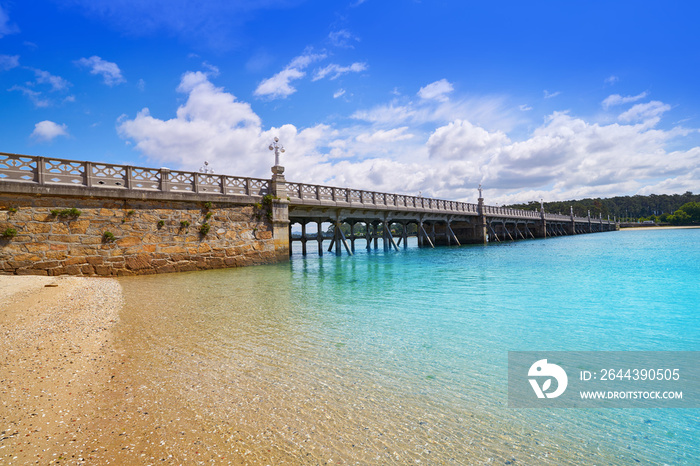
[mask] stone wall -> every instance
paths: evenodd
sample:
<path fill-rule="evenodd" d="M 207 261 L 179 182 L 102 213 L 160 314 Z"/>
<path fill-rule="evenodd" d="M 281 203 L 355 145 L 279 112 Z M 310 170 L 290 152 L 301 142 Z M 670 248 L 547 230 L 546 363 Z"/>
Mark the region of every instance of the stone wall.
<path fill-rule="evenodd" d="M 163 273 L 243 266 L 288 260 L 288 249 L 275 249 L 272 224 L 264 206 L 255 206 L 255 199 L 242 199 L 232 202 L 230 197 L 212 196 L 209 204 L 193 196 L 173 196 L 154 199 L 145 195 L 138 199 L 93 196 L 57 195 L 49 191 L 28 194 L 4 192 L 0 193 L 0 274 L 8 274 L 112 276 Z M 206 234 L 201 229 L 204 224 L 210 226 Z"/>

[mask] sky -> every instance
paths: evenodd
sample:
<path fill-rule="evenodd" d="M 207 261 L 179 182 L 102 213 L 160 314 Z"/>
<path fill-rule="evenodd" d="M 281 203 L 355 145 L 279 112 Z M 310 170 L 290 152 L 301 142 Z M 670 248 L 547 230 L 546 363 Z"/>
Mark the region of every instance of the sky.
<path fill-rule="evenodd" d="M 543 200 L 548 201 L 641 194 L 668 194 L 700 191 L 700 4 L 693 1 L 596 1 L 344 0 L 231 0 L 194 2 L 187 0 L 0 0 L 0 152 L 196 171 L 207 161 L 216 174 L 269 178 L 275 158 L 267 146 L 276 136 L 287 151 L 280 157 L 288 181 L 336 186 L 476 202 L 481 183 L 487 205 Z"/>

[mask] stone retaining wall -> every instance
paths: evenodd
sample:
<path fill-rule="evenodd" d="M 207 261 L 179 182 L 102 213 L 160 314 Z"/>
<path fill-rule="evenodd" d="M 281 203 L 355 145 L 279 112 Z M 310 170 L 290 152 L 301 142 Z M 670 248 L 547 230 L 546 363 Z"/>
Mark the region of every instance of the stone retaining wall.
<path fill-rule="evenodd" d="M 256 207 L 253 202 L 245 203 L 223 202 L 215 195 L 209 208 L 203 201 L 154 199 L 123 199 L 32 194 L 0 193 L 0 274 L 115 276 L 177 272 L 270 263 L 288 259 L 288 249 L 276 252 L 272 224 L 264 208 Z M 210 227 L 206 234 L 200 231 L 205 222 Z M 13 229 L 17 235 L 11 237 Z"/>

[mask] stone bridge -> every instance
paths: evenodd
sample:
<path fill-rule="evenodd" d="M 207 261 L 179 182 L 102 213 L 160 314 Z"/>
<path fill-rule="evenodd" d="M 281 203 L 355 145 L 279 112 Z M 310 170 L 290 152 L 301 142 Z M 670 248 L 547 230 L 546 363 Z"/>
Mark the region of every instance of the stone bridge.
<path fill-rule="evenodd" d="M 125 218 L 155 218 L 161 215 L 156 225 L 144 224 L 139 227 L 148 231 L 151 243 L 141 245 L 146 249 L 124 248 L 110 254 L 142 254 L 140 263 L 156 258 L 170 264 L 183 262 L 160 253 L 167 248 L 158 241 L 199 242 L 199 250 L 209 250 L 211 261 L 204 260 L 190 247 L 186 258 L 199 264 L 196 268 L 218 267 L 283 260 L 290 255 L 293 241 L 299 241 L 305 254 L 308 240 L 317 242 L 319 252 L 323 253 L 321 234 L 306 235 L 306 224 L 315 223 L 319 233 L 323 222 L 334 225 L 330 251 L 353 253 L 356 240 L 355 225 L 364 223 L 366 248 L 382 239 L 384 249 L 406 247 L 409 228 L 413 223 L 420 247 L 496 242 L 617 230 L 617 223 L 608 219 L 546 213 L 542 207 L 538 212 L 485 205 L 481 196 L 476 204 L 414 196 L 285 181 L 283 166 L 274 165 L 271 179 L 265 179 L 142 167 L 4 153 L 0 153 L 0 246 L 5 249 L 4 257 L 0 252 L 0 266 L 12 274 L 27 267 L 26 261 L 15 267 L 7 266 L 10 260 L 32 249 L 26 245 L 44 242 L 52 248 L 65 247 L 71 252 L 71 242 L 94 243 L 89 228 L 77 235 L 52 235 L 53 229 L 37 224 L 48 221 L 46 205 L 69 206 L 92 206 L 102 203 L 103 209 L 86 209 L 101 224 L 109 224 L 111 212 L 121 223 L 114 222 L 111 228 L 124 235 L 128 234 Z M 182 238 L 172 231 L 159 240 L 156 235 L 163 227 L 176 222 L 174 215 L 187 216 L 202 235 L 197 238 Z M 226 215 L 198 218 L 192 211 L 213 203 L 226 211 Z M 271 252 L 267 256 L 243 257 L 231 250 L 246 250 L 245 238 L 259 250 Z M 301 224 L 301 237 L 292 236 L 292 224 Z M 26 215 L 14 216 L 18 208 L 24 210 Z M 189 220 L 180 220 L 179 225 L 191 224 Z M 225 261 L 231 255 L 239 261 Z M 33 237 L 28 230 L 39 230 Z"/>

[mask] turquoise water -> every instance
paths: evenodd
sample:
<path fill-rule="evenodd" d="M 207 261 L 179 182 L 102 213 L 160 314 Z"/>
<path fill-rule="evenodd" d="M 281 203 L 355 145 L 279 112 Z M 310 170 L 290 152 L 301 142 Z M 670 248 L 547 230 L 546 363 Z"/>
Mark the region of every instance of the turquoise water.
<path fill-rule="evenodd" d="M 700 351 L 700 230 L 626 231 L 477 246 L 391 251 L 358 249 L 354 257 L 296 253 L 288 265 L 122 279 L 128 304 L 122 320 L 125 330 L 148 327 L 147 345 L 134 341 L 148 371 L 177 388 L 194 408 L 207 411 L 210 422 L 247 431 L 250 450 L 259 452 L 273 444 L 286 461 L 313 464 L 329 461 L 368 464 L 700 464 L 698 409 L 612 410 L 541 409 L 519 410 L 507 407 L 507 351 L 661 350 Z M 199 382 L 194 393 L 183 388 L 194 378 Z M 194 395 L 207 391 L 206 400 Z"/>

